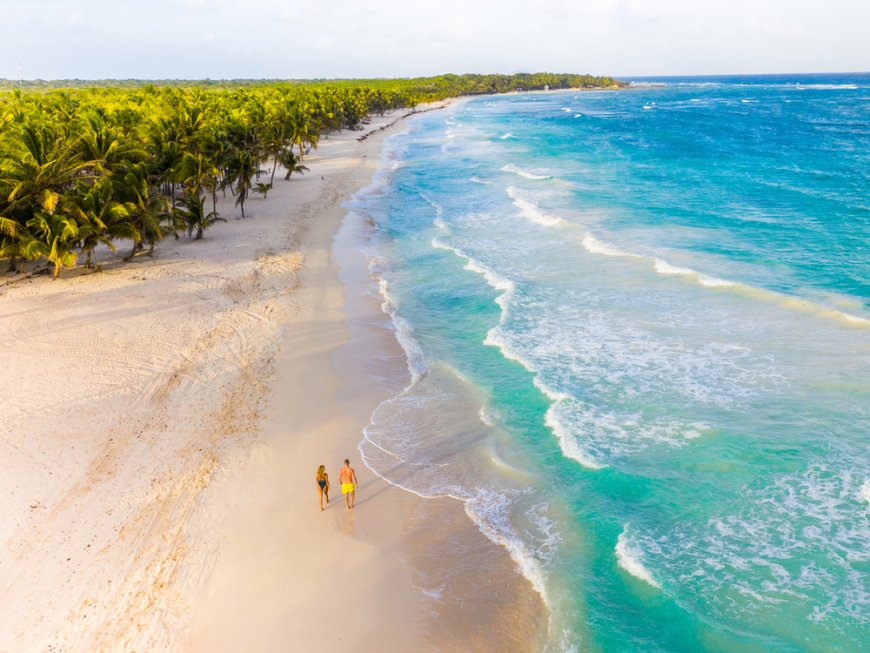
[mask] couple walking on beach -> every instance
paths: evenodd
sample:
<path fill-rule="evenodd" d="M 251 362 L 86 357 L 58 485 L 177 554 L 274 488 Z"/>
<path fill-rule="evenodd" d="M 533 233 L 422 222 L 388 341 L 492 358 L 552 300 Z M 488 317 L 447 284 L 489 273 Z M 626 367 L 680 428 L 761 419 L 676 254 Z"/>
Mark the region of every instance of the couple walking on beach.
<path fill-rule="evenodd" d="M 355 490 L 358 483 L 354 469 L 350 467 L 349 460 L 345 458 L 344 465 L 339 474 L 339 479 L 346 504 L 346 510 L 352 509 L 355 497 Z M 327 505 L 329 502 L 329 498 L 328 494 L 330 487 L 328 475 L 325 470 L 325 465 L 320 465 L 317 470 L 315 479 L 317 484 L 320 504 L 320 510 L 323 511 L 323 499 L 325 494 Z"/>

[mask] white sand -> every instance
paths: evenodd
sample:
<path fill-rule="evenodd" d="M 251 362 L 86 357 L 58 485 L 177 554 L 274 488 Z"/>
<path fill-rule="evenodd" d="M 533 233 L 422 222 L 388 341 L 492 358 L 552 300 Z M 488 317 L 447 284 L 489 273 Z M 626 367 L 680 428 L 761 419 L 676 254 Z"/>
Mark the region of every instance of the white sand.
<path fill-rule="evenodd" d="M 0 460 L 4 461 L 0 484 L 0 651 L 167 650 L 184 645 L 194 612 L 207 597 L 227 509 L 212 488 L 225 485 L 259 448 L 282 331 L 288 324 L 309 330 L 313 320 L 336 320 L 338 287 L 322 294 L 299 290 L 299 272 L 306 258 L 312 272 L 322 261 L 337 220 L 320 219 L 374 169 L 380 145 L 377 136 L 358 144 L 359 131 L 329 137 L 309 161 L 311 172 L 286 182 L 278 175 L 268 199 L 250 198 L 243 221 L 229 198 L 219 207 L 230 223 L 213 226 L 203 241 L 169 240 L 159 244 L 154 259 L 139 256 L 132 264 L 109 264 L 101 274 L 85 275 L 67 271 L 59 282 L 41 276 L 0 287 L 0 361 L 5 379 L 0 391 Z M 288 525 L 299 542 L 310 527 L 323 528 L 335 520 L 317 512 Z M 307 352 L 315 355 L 336 336 L 327 331 L 301 333 Z M 302 467 L 310 477 L 314 460 L 331 453 L 330 468 L 336 470 L 334 452 L 316 448 Z M 327 390 L 314 368 L 296 381 L 306 387 Z M 306 428 L 304 416 L 289 414 L 286 431 Z M 284 355 L 299 356 L 299 343 L 290 341 Z M 368 131 L 396 119 L 389 116 L 374 120 Z M 305 507 L 316 508 L 312 490 L 307 489 Z M 311 298 L 324 302 L 321 317 Z M 276 409 L 290 408 L 279 396 Z M 290 555 L 282 563 L 296 564 Z"/>

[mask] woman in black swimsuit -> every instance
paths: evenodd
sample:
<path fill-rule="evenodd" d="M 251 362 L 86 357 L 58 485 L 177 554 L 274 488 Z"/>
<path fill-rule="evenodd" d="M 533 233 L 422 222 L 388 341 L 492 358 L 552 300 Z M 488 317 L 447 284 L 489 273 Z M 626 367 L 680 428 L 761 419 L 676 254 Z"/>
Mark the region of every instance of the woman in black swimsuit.
<path fill-rule="evenodd" d="M 327 505 L 329 502 L 328 494 L 330 486 L 329 482 L 328 475 L 325 471 L 325 465 L 320 465 L 317 470 L 316 475 L 316 482 L 318 490 L 321 511 L 323 511 L 323 498 L 325 494 Z"/>

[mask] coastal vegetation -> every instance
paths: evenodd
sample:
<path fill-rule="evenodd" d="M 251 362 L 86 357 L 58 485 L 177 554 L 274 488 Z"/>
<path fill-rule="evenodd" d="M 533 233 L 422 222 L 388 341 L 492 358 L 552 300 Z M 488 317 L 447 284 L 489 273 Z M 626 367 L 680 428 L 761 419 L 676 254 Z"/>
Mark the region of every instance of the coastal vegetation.
<path fill-rule="evenodd" d="M 198 240 L 216 223 L 227 221 L 217 213 L 217 194 L 232 193 L 243 218 L 250 193 L 268 194 L 280 163 L 287 179 L 306 170 L 305 157 L 329 132 L 358 128 L 369 116 L 455 96 L 538 89 L 615 87 L 620 83 L 607 77 L 537 73 L 513 75 L 445 75 L 431 78 L 358 80 L 186 82 L 151 83 L 134 80 L 106 82 L 67 80 L 63 82 L 0 83 L 0 123 L 0 259 L 7 259 L 9 272 L 23 272 L 28 262 L 44 262 L 55 278 L 82 258 L 90 269 L 93 251 L 102 244 L 115 252 L 119 243 L 127 242 L 129 260 L 141 252 L 151 254 L 159 240 L 184 234 Z"/>

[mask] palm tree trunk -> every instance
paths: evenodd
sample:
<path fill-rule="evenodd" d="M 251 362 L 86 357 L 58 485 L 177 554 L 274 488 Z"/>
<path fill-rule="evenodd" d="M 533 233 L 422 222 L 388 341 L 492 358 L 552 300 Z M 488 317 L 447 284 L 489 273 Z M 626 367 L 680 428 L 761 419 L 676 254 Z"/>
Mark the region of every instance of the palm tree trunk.
<path fill-rule="evenodd" d="M 270 185 L 274 183 L 275 174 L 277 167 L 278 159 L 278 155 L 279 157 L 278 151 L 276 151 L 273 164 L 270 182 Z"/>
<path fill-rule="evenodd" d="M 61 268 L 61 262 L 58 258 L 54 262 L 54 268 L 52 278 L 55 279 L 59 278 L 59 276 Z"/>

